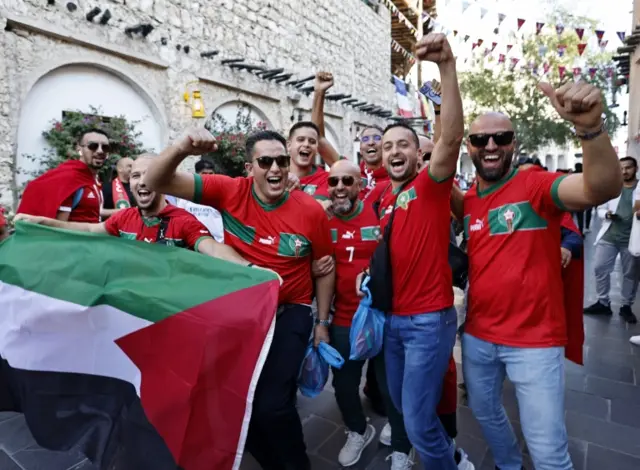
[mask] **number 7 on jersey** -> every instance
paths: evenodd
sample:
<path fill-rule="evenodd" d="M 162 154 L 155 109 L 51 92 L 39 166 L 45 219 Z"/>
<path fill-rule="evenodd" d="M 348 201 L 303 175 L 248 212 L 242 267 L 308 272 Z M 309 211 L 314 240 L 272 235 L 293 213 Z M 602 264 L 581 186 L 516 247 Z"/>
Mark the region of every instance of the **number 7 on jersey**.
<path fill-rule="evenodd" d="M 349 253 L 349 260 L 347 261 L 352 262 L 353 260 L 354 253 L 355 251 L 355 247 L 346 247 L 346 249 Z"/>

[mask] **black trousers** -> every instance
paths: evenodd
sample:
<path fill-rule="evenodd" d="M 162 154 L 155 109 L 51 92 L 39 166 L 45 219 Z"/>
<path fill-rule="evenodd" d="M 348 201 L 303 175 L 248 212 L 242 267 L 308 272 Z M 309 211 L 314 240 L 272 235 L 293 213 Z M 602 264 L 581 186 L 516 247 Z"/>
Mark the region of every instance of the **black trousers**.
<path fill-rule="evenodd" d="M 264 470 L 310 470 L 310 463 L 306 451 L 300 419 L 296 409 L 297 379 L 305 351 L 309 343 L 313 322 L 310 307 L 302 305 L 287 305 L 281 315 L 277 318 L 273 341 L 256 389 L 246 447 Z"/>
<path fill-rule="evenodd" d="M 575 213 L 577 218 L 578 226 L 580 231 L 584 236 L 584 229 L 590 229 L 592 213 L 592 208 L 588 208 L 587 210 L 581 211 Z"/>

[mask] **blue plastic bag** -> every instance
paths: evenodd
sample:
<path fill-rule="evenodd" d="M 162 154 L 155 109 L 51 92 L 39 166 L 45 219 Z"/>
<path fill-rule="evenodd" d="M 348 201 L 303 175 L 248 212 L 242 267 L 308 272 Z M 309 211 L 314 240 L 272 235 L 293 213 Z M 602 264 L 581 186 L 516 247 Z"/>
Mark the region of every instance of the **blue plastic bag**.
<path fill-rule="evenodd" d="M 339 369 L 344 364 L 344 360 L 337 350 L 322 341 L 316 349 L 311 341 L 306 351 L 301 367 L 298 379 L 298 386 L 301 392 L 304 396 L 312 398 L 321 393 L 328 379 L 329 371 L 329 365 Z"/>
<path fill-rule="evenodd" d="M 364 360 L 373 358 L 382 351 L 385 320 L 385 314 L 379 310 L 375 309 L 371 307 L 372 299 L 370 291 L 367 285 L 370 279 L 367 275 L 362 283 L 361 290 L 365 295 L 362 299 L 356 312 L 353 318 L 352 325 L 350 331 L 350 360 Z"/>

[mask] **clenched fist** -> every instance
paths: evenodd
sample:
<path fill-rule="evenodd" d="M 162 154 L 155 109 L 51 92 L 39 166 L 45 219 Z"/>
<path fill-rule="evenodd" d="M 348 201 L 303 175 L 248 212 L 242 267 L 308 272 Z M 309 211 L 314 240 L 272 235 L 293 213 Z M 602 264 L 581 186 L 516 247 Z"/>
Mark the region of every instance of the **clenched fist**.
<path fill-rule="evenodd" d="M 416 58 L 423 61 L 429 61 L 441 65 L 447 63 L 453 63 L 455 59 L 449 43 L 444 34 L 440 33 L 430 33 L 418 41 L 416 47 Z"/>
<path fill-rule="evenodd" d="M 583 133 L 598 131 L 602 125 L 602 114 L 604 109 L 603 102 L 602 93 L 600 89 L 585 82 L 579 81 L 577 82 L 568 82 L 556 90 L 548 83 L 541 83 L 538 85 L 541 90 L 549 99 L 556 110 L 562 118 L 574 124 L 578 132 Z"/>
<path fill-rule="evenodd" d="M 314 91 L 326 92 L 330 88 L 332 87 L 334 83 L 332 74 L 328 72 L 318 72 L 315 79 L 314 86 Z"/>
<path fill-rule="evenodd" d="M 174 146 L 179 150 L 180 154 L 185 156 L 196 155 L 201 155 L 210 152 L 215 151 L 217 147 L 215 138 L 213 136 L 206 128 L 195 128 L 188 131 L 185 135 L 175 142 Z"/>

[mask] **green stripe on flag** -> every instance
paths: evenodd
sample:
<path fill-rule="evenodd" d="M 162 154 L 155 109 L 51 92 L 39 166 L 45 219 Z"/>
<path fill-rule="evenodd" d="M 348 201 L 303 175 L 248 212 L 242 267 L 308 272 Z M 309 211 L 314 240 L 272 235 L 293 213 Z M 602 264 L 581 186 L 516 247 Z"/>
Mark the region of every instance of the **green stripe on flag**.
<path fill-rule="evenodd" d="M 263 270 L 244 267 L 181 248 L 151 244 L 109 236 L 56 229 L 20 222 L 16 226 L 16 233 L 0 244 L 0 281 L 58 299 L 85 306 L 108 305 L 148 321 L 155 322 L 230 293 L 276 279 L 275 275 Z"/>

